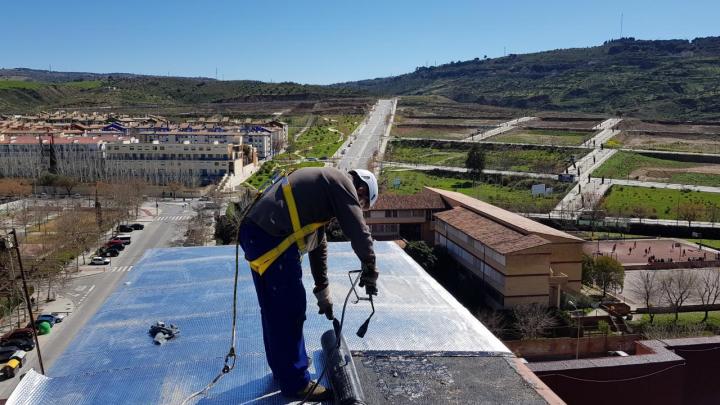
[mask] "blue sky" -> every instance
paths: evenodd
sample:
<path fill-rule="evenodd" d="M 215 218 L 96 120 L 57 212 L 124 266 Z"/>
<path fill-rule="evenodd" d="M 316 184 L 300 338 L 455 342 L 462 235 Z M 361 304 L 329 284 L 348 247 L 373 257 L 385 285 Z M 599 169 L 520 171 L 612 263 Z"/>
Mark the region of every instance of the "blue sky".
<path fill-rule="evenodd" d="M 720 35 L 720 1 L 613 0 L 597 1 L 464 1 L 336 0 L 254 1 L 127 0 L 110 2 L 100 0 L 27 1 L 3 0 L 0 30 L 0 67 L 25 67 L 65 71 L 124 72 L 165 75 L 214 77 L 216 68 L 220 79 L 249 79 L 322 84 L 394 75 L 412 71 L 416 66 L 437 64 L 483 56 L 496 57 L 508 53 L 523 53 L 561 48 L 593 46 L 620 35 L 620 14 L 624 14 L 624 35 L 644 39 L 691 38 Z"/>

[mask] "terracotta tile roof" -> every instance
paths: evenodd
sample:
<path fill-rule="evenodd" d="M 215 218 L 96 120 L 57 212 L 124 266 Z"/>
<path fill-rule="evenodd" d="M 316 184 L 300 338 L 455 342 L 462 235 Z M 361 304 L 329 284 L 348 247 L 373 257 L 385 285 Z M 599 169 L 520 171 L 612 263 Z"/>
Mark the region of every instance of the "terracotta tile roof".
<path fill-rule="evenodd" d="M 531 233 L 546 237 L 559 238 L 571 242 L 584 243 L 583 239 L 577 237 L 535 221 L 523 216 L 495 206 L 460 193 L 427 187 L 426 189 L 437 193 L 444 197 L 448 203 L 454 206 L 462 206 L 483 216 L 487 217 L 523 233 Z"/>
<path fill-rule="evenodd" d="M 446 211 L 435 214 L 437 218 L 445 222 L 474 239 L 479 241 L 496 251 L 502 254 L 512 253 L 552 243 L 547 240 L 537 235 L 532 234 L 528 235 L 523 234 L 463 207 L 456 207 L 451 210 Z"/>
<path fill-rule="evenodd" d="M 412 195 L 401 195 L 389 193 L 381 193 L 372 209 L 373 211 L 378 210 L 413 209 L 445 209 L 449 208 L 440 195 L 427 190 L 424 190 L 420 192 Z"/>

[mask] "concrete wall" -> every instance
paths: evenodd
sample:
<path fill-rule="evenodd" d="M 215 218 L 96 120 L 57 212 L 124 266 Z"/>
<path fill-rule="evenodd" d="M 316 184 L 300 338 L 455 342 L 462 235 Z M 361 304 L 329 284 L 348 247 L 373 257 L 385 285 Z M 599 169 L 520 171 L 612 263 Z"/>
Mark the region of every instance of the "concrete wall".
<path fill-rule="evenodd" d="M 636 342 L 636 356 L 533 363 L 528 364 L 529 368 L 546 384 L 568 404 L 596 405 L 635 405 L 642 404 L 665 405 L 679 405 L 683 404 L 702 405 L 716 404 L 720 402 L 720 384 L 717 384 L 717 365 L 720 360 L 720 336 L 702 338 L 672 339 L 662 341 L 644 341 Z"/>
<path fill-rule="evenodd" d="M 579 343 L 580 358 L 596 355 L 606 355 L 608 351 L 614 351 L 619 350 L 631 353 L 635 353 L 635 342 L 642 337 L 639 335 L 626 335 L 624 336 L 599 336 L 575 338 L 560 338 L 525 340 L 503 341 L 504 344 L 519 357 L 523 357 L 531 361 L 534 359 L 538 360 L 552 358 L 575 358 L 576 352 Z"/>

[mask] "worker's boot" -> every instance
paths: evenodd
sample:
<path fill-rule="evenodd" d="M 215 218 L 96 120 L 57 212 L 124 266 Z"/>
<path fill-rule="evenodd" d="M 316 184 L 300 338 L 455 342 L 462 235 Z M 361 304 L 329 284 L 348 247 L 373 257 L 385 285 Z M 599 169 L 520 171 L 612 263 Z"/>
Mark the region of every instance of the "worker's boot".
<path fill-rule="evenodd" d="M 319 383 L 315 387 L 316 381 L 310 380 L 306 386 L 306 387 L 300 390 L 296 393 L 296 397 L 301 400 L 306 400 L 312 402 L 317 402 L 329 400 L 332 398 L 332 391 L 328 389 Z M 313 386 L 315 388 L 313 391 Z"/>

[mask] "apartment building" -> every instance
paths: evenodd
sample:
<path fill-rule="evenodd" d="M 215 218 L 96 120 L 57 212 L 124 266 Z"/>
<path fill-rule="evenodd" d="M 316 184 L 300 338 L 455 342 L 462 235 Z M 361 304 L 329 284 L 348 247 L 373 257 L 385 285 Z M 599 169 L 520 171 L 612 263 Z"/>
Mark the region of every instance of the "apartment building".
<path fill-rule="evenodd" d="M 102 140 L 96 137 L 65 137 L 43 136 L 8 136 L 0 133 L 0 176 L 15 177 L 38 177 L 44 173 L 52 172 L 76 178 L 80 181 L 92 181 L 103 178 L 104 169 L 103 152 L 107 140 L 121 141 L 121 137 Z"/>
<path fill-rule="evenodd" d="M 110 177 L 142 177 L 155 184 L 162 184 L 170 182 L 178 182 L 189 186 L 206 185 L 240 169 L 243 165 L 243 158 L 242 145 L 238 145 L 219 143 L 204 143 L 196 144 L 186 141 L 180 144 L 155 142 L 149 143 L 141 143 L 135 140 L 105 145 L 106 169 Z"/>

